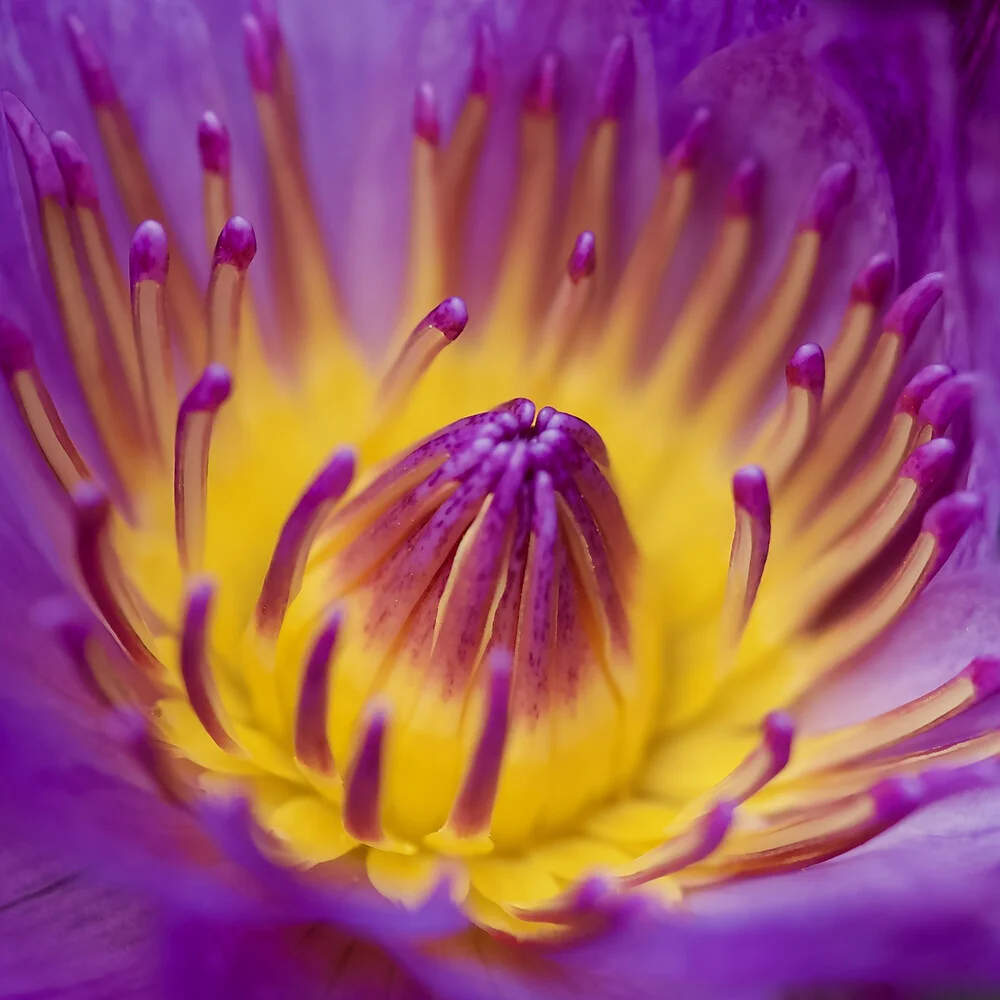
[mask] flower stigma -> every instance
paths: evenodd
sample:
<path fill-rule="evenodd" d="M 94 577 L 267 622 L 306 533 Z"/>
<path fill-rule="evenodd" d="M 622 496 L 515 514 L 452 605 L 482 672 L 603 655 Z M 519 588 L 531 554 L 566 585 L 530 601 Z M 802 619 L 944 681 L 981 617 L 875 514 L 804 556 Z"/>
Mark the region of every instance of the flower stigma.
<path fill-rule="evenodd" d="M 101 449 L 80 445 L 36 364 L 28 332 L 0 319 L 0 366 L 22 421 L 71 510 L 78 587 L 92 611 L 50 625 L 89 693 L 112 718 L 127 719 L 137 776 L 186 809 L 207 795 L 247 799 L 264 852 L 303 871 L 350 863 L 385 897 L 414 906 L 444 880 L 477 925 L 523 938 L 574 935 L 592 927 L 587 886 L 651 894 L 671 906 L 705 885 L 819 863 L 876 836 L 941 791 L 923 769 L 994 754 L 994 736 L 910 751 L 905 740 L 965 711 L 998 687 L 1000 664 L 983 656 L 926 696 L 855 725 L 820 734 L 800 731 L 796 703 L 882 635 L 924 589 L 981 514 L 980 498 L 965 490 L 974 380 L 940 363 L 917 367 L 911 347 L 942 294 L 943 276 L 929 273 L 892 298 L 894 262 L 881 252 L 860 264 L 832 344 L 801 343 L 831 241 L 855 187 L 854 167 L 834 162 L 817 177 L 767 294 L 743 302 L 755 265 L 766 166 L 748 157 L 732 169 L 712 240 L 665 336 L 649 339 L 664 277 L 689 250 L 712 115 L 699 107 L 663 163 L 658 189 L 622 268 L 603 261 L 616 229 L 614 193 L 631 48 L 623 35 L 608 47 L 566 207 L 559 207 L 559 53 L 541 56 L 520 109 L 521 166 L 488 308 L 471 317 L 461 297 L 465 219 L 502 77 L 493 29 L 479 27 L 467 97 L 449 134 L 428 83 L 413 95 L 409 264 L 400 322 L 384 358 L 372 363 L 351 333 L 312 205 L 298 130 L 292 63 L 276 20 L 261 6 L 244 17 L 245 52 L 275 216 L 273 268 L 256 275 L 256 231 L 235 212 L 230 172 L 238 153 L 214 112 L 191 124 L 202 167 L 206 276 L 181 254 L 112 76 L 84 22 L 71 15 L 67 32 L 120 200 L 134 228 L 127 276 L 119 272 L 90 157 L 67 132 L 47 132 L 14 94 L 4 94 L 4 114 L 27 162 L 66 343 Z M 280 336 L 265 336 L 253 285 L 272 290 Z"/>

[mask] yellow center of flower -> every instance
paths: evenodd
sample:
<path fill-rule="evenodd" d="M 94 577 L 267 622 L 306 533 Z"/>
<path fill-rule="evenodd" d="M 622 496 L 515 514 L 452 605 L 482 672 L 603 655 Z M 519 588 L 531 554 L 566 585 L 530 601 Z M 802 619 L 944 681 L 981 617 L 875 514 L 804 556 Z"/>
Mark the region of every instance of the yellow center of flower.
<path fill-rule="evenodd" d="M 4 323 L 0 359 L 16 403 L 53 473 L 74 498 L 79 576 L 127 666 L 110 667 L 94 634 L 71 650 L 99 698 L 138 707 L 149 728 L 143 761 L 169 795 L 246 795 L 276 855 L 303 867 L 349 859 L 386 895 L 413 904 L 447 875 L 457 897 L 479 923 L 525 936 L 575 924 L 577 882 L 600 870 L 625 892 L 646 886 L 670 899 L 721 879 L 817 862 L 871 837 L 920 803 L 922 788 L 896 779 L 918 771 L 923 757 L 891 748 L 971 705 L 997 682 L 993 661 L 980 661 L 927 697 L 849 729 L 793 741 L 794 719 L 782 710 L 881 634 L 939 569 L 978 510 L 976 498 L 955 491 L 967 443 L 968 379 L 933 364 L 900 389 L 906 349 L 941 292 L 936 274 L 907 289 L 879 323 L 892 263 L 879 254 L 860 271 L 831 350 L 797 344 L 827 236 L 854 183 L 851 168 L 835 164 L 819 178 L 778 277 L 742 328 L 731 327 L 752 267 L 760 167 L 748 160 L 736 168 L 713 243 L 665 339 L 647 335 L 659 288 L 685 233 L 709 117 L 699 111 L 669 158 L 644 226 L 621 273 L 596 260 L 611 230 L 619 128 L 614 101 L 627 43 L 612 44 L 565 219 L 556 213 L 555 56 L 544 57 L 523 111 L 521 175 L 491 309 L 468 324 L 462 300 L 446 298 L 457 281 L 466 198 L 492 107 L 489 30 L 480 35 L 474 87 L 445 146 L 429 87 L 416 96 L 410 264 L 405 317 L 384 362 L 373 365 L 358 351 L 338 310 L 297 148 L 289 68 L 273 26 L 247 18 L 248 57 L 279 227 L 283 341 L 265 348 L 244 282 L 256 245 L 249 223 L 231 215 L 228 136 L 213 114 L 201 122 L 206 228 L 214 262 L 204 305 L 188 264 L 167 258 L 167 231 L 143 221 L 131 245 L 131 293 L 114 267 L 86 156 L 64 132 L 48 137 L 14 97 L 4 106 L 31 168 L 65 333 L 113 471 L 101 491 L 41 382 L 24 334 Z M 121 102 L 83 25 L 72 21 L 76 52 L 124 203 L 135 222 L 162 215 Z M 989 751 L 974 741 L 938 751 L 969 759 Z M 553 238 L 569 257 L 562 277 L 549 266 Z M 784 402 L 765 404 L 787 358 Z"/>

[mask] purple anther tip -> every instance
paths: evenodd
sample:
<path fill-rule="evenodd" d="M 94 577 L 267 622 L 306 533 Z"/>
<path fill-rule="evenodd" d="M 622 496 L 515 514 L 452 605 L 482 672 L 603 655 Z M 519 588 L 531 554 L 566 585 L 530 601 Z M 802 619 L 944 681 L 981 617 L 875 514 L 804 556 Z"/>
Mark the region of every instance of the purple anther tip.
<path fill-rule="evenodd" d="M 583 278 L 591 276 L 594 272 L 596 267 L 596 240 L 593 232 L 588 230 L 583 232 L 578 236 L 567 263 L 567 273 L 573 284 L 578 284 Z"/>
<path fill-rule="evenodd" d="M 63 179 L 70 204 L 81 205 L 94 209 L 98 207 L 99 201 L 94 172 L 81 146 L 72 136 L 63 131 L 55 131 L 50 136 L 50 143 Z"/>
<path fill-rule="evenodd" d="M 327 499 L 338 498 L 344 494 L 350 486 L 355 474 L 357 461 L 356 452 L 351 447 L 342 447 L 336 451 L 330 460 L 313 482 L 310 492 L 314 490 L 320 495 Z"/>
<path fill-rule="evenodd" d="M 942 551 L 950 553 L 972 523 L 981 517 L 984 507 L 982 499 L 976 494 L 969 492 L 957 492 L 945 497 L 933 505 L 924 517 L 922 528 L 935 536 Z"/>
<path fill-rule="evenodd" d="M 434 89 L 430 83 L 425 82 L 418 87 L 415 93 L 413 111 L 413 128 L 416 135 L 432 145 L 437 145 L 440 140 L 440 122 Z"/>
<path fill-rule="evenodd" d="M 628 86 L 633 65 L 633 52 L 630 38 L 625 35 L 618 35 L 612 41 L 605 56 L 598 79 L 595 98 L 597 118 L 602 119 L 613 119 L 619 117 L 623 110 L 625 101 L 628 95 Z"/>
<path fill-rule="evenodd" d="M 266 31 L 258 17 L 252 14 L 245 14 L 242 19 L 244 38 L 244 55 L 251 87 L 258 93 L 271 93 L 274 85 L 275 65 L 273 55 L 273 49 Z"/>
<path fill-rule="evenodd" d="M 222 364 L 212 363 L 207 366 L 202 375 L 190 391 L 183 404 L 183 408 L 199 411 L 216 411 L 231 395 L 233 382 L 231 374 Z"/>
<path fill-rule="evenodd" d="M 785 766 L 790 756 L 792 744 L 795 733 L 795 723 L 790 714 L 784 711 L 775 711 L 768 714 L 763 721 L 762 729 L 763 741 L 769 752 L 781 768 Z"/>
<path fill-rule="evenodd" d="M 450 341 L 454 341 L 464 330 L 468 322 L 468 312 L 464 300 L 458 297 L 451 297 L 443 301 L 428 314 L 421 325 L 429 326 L 438 330 Z"/>
<path fill-rule="evenodd" d="M 539 115 L 553 114 L 556 106 L 559 69 L 559 54 L 553 50 L 547 50 L 542 56 L 525 95 L 525 109 Z"/>
<path fill-rule="evenodd" d="M 227 175 L 231 167 L 231 144 L 228 129 L 213 111 L 206 111 L 199 121 L 197 131 L 198 148 L 203 169 L 208 172 Z"/>
<path fill-rule="evenodd" d="M 886 314 L 883 325 L 886 331 L 898 334 L 907 346 L 910 343 L 931 310 L 941 297 L 944 289 L 944 275 L 937 271 L 924 276 L 901 293 Z"/>
<path fill-rule="evenodd" d="M 759 207 L 763 185 L 763 171 L 761 163 L 755 158 L 747 157 L 739 163 L 731 179 L 727 193 L 726 206 L 730 215 L 753 215 Z"/>
<path fill-rule="evenodd" d="M 71 493 L 71 499 L 78 523 L 91 528 L 98 526 L 106 519 L 110 512 L 111 504 L 107 494 L 97 485 L 89 481 L 85 481 L 78 484 Z"/>
<path fill-rule="evenodd" d="M 954 418 L 970 407 L 980 385 L 979 377 L 972 373 L 965 373 L 945 380 L 926 397 L 919 410 L 919 420 L 930 427 L 935 434 L 942 434 Z"/>
<path fill-rule="evenodd" d="M 977 696 L 984 699 L 1000 690 L 1000 658 L 989 656 L 982 656 L 974 659 L 960 672 L 973 683 Z"/>
<path fill-rule="evenodd" d="M 919 776 L 895 776 L 882 780 L 872 787 L 869 793 L 875 807 L 875 820 L 878 825 L 890 825 L 900 821 L 916 809 L 922 802 L 925 792 L 924 786 Z"/>
<path fill-rule="evenodd" d="M 216 585 L 213 579 L 206 575 L 199 575 L 191 579 L 187 585 L 186 590 L 185 630 L 194 625 L 199 626 L 203 625 L 208 616 L 213 599 L 215 595 Z"/>
<path fill-rule="evenodd" d="M 30 368 L 34 362 L 33 350 L 30 339 L 24 331 L 12 321 L 4 317 L 0 317 L 0 368 L 6 376 L 10 376 L 17 372 Z"/>
<path fill-rule="evenodd" d="M 703 838 L 699 853 L 702 857 L 706 857 L 722 843 L 734 820 L 737 807 L 736 802 L 729 800 L 719 800 L 703 818 L 702 822 Z"/>
<path fill-rule="evenodd" d="M 733 496 L 735 504 L 745 510 L 752 517 L 759 520 L 770 520 L 770 500 L 766 476 L 762 468 L 756 465 L 748 465 L 735 470 L 732 481 Z"/>
<path fill-rule="evenodd" d="M 251 12 L 259 21 L 273 48 L 281 45 L 281 31 L 275 4 L 270 0 L 252 0 L 251 7 Z"/>
<path fill-rule="evenodd" d="M 938 486 L 950 472 L 953 466 L 957 450 L 955 445 L 949 438 L 936 438 L 917 448 L 904 463 L 900 472 L 900 477 L 912 480 L 919 488 L 925 490 Z"/>
<path fill-rule="evenodd" d="M 21 147 L 38 199 L 55 198 L 61 205 L 66 203 L 65 185 L 49 139 L 39 123 L 25 105 L 12 93 L 4 90 L 2 97 L 5 116 Z"/>
<path fill-rule="evenodd" d="M 257 252 L 257 244 L 253 226 L 245 219 L 239 216 L 233 216 L 224 224 L 217 241 L 214 254 L 214 265 L 229 264 L 241 271 L 246 271 Z"/>
<path fill-rule="evenodd" d="M 829 167 L 821 174 L 812 197 L 806 221 L 806 228 L 812 228 L 823 234 L 829 233 L 837 215 L 853 196 L 856 180 L 856 168 L 851 164 L 842 162 Z"/>
<path fill-rule="evenodd" d="M 785 373 L 787 386 L 802 388 L 814 395 L 821 395 L 825 381 L 825 358 L 821 347 L 813 343 L 808 343 L 799 347 L 793 354 L 786 366 Z"/>
<path fill-rule="evenodd" d="M 66 14 L 65 21 L 77 66 L 89 100 L 97 105 L 114 103 L 119 98 L 106 63 L 93 41 L 82 20 L 74 13 Z"/>
<path fill-rule="evenodd" d="M 852 283 L 851 294 L 852 300 L 877 305 L 881 303 L 891 287 L 895 273 L 895 265 L 892 257 L 884 253 L 878 253 L 871 258 L 858 274 Z"/>
<path fill-rule="evenodd" d="M 904 412 L 916 417 L 925 400 L 940 386 L 955 375 L 955 370 L 950 366 L 937 364 L 928 366 L 919 371 L 907 384 L 901 392 L 895 407 L 895 412 Z"/>
<path fill-rule="evenodd" d="M 483 22 L 479 27 L 476 35 L 475 50 L 470 90 L 474 94 L 488 97 L 495 93 L 499 80 L 500 70 L 498 48 L 495 32 L 490 24 Z"/>
<path fill-rule="evenodd" d="M 673 166 L 679 169 L 690 169 L 696 166 L 704 148 L 711 122 L 711 113 L 706 107 L 700 107 L 694 113 L 683 135 L 670 154 L 669 161 Z"/>
<path fill-rule="evenodd" d="M 132 239 L 129 256 L 129 268 L 130 282 L 133 287 L 141 281 L 150 280 L 162 284 L 166 282 L 169 260 L 169 251 L 166 233 L 163 226 L 155 220 L 146 220 L 137 227 Z"/>

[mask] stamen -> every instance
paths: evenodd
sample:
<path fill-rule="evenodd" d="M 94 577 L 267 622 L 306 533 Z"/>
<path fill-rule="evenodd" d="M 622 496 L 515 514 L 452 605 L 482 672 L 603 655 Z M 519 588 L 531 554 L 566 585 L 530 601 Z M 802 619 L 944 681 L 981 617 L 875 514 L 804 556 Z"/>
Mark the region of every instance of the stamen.
<path fill-rule="evenodd" d="M 901 821 L 918 807 L 924 799 L 924 784 L 915 777 L 893 777 L 880 782 L 866 793 L 840 803 L 834 808 L 780 825 L 757 830 L 749 828 L 734 833 L 719 856 L 704 867 L 715 879 L 734 875 L 746 876 L 758 871 L 772 872 L 816 863 L 855 847 Z"/>
<path fill-rule="evenodd" d="M 506 350 L 523 350 L 526 345 L 528 324 L 527 319 L 538 307 L 537 296 L 545 290 L 538 276 L 545 274 L 549 243 L 548 237 L 553 221 L 558 157 L 558 138 L 556 117 L 554 113 L 559 61 L 557 53 L 550 51 L 544 54 L 525 99 L 525 111 L 521 127 L 521 144 L 518 186 L 511 214 L 511 224 L 506 239 L 506 250 L 495 289 L 488 328 L 489 344 L 507 344 Z"/>
<path fill-rule="evenodd" d="M 325 775 L 333 775 L 336 769 L 328 734 L 328 723 L 333 664 L 343 619 L 342 611 L 337 608 L 328 614 L 314 641 L 305 665 L 296 716 L 294 737 L 295 755 L 304 766 Z"/>
<path fill-rule="evenodd" d="M 512 669 L 510 655 L 502 650 L 495 650 L 490 657 L 486 677 L 483 716 L 480 733 L 457 797 L 444 828 L 424 839 L 428 846 L 446 853 L 463 855 L 486 853 L 493 849 L 488 832 L 496 798 L 509 732 L 509 707 Z"/>
<path fill-rule="evenodd" d="M 412 156 L 410 247 L 407 304 L 403 314 L 405 324 L 425 309 L 427 303 L 440 300 L 444 291 L 446 276 L 443 191 L 440 145 L 440 120 L 434 91 L 430 84 L 425 83 L 418 88 L 414 99 L 413 122 L 414 138 Z"/>
<path fill-rule="evenodd" d="M 212 270 L 207 295 L 207 308 L 209 320 L 209 361 L 231 367 L 235 365 L 242 298 L 247 270 L 256 253 L 257 246 L 254 230 L 250 223 L 237 215 L 227 221 L 219 234 L 214 253 Z"/>
<path fill-rule="evenodd" d="M 85 482 L 78 485 L 72 493 L 74 511 L 77 562 L 86 588 L 111 631 L 131 658 L 142 666 L 158 670 L 161 666 L 138 630 L 141 620 L 108 534 L 111 505 L 105 494 L 91 483 Z"/>
<path fill-rule="evenodd" d="M 448 272 L 450 282 L 459 280 L 458 267 L 462 233 L 466 216 L 469 193 L 488 125 L 491 101 L 498 85 L 499 67 L 496 37 L 490 25 L 484 22 L 478 28 L 470 91 L 443 157 L 441 190 L 445 205 L 444 236 L 449 253 Z"/>
<path fill-rule="evenodd" d="M 882 441 L 862 468 L 854 474 L 833 500 L 825 504 L 797 537 L 796 546 L 804 560 L 840 538 L 858 522 L 865 513 L 869 512 L 889 488 L 917 437 L 918 413 L 923 402 L 938 386 L 954 376 L 954 370 L 947 365 L 932 365 L 921 370 L 901 391 Z"/>
<path fill-rule="evenodd" d="M 350 835 L 362 842 L 377 845 L 383 840 L 384 834 L 381 816 L 381 808 L 383 773 L 383 750 L 390 713 L 386 707 L 376 703 L 368 708 L 364 714 L 356 751 L 345 781 L 343 812 L 344 827 Z"/>
<path fill-rule="evenodd" d="M 0 367 L 7 382 L 16 406 L 47 464 L 66 491 L 71 491 L 81 482 L 90 478 L 90 473 L 60 418 L 36 367 L 33 351 L 28 336 L 10 321 L 0 316 Z"/>
<path fill-rule="evenodd" d="M 871 336 L 875 314 L 892 284 L 895 269 L 893 259 L 885 254 L 875 254 L 859 273 L 852 284 L 850 302 L 837 337 L 827 358 L 827 374 L 823 408 L 825 414 L 833 411 L 861 367 Z"/>
<path fill-rule="evenodd" d="M 460 335 L 468 323 L 468 314 L 464 301 L 456 296 L 443 301 L 421 320 L 406 339 L 383 379 L 379 396 L 379 409 L 382 420 L 395 413 L 440 352 Z"/>
<path fill-rule="evenodd" d="M 233 202 L 230 173 L 231 165 L 231 146 L 229 133 L 226 127 L 213 112 L 209 111 L 203 115 L 198 124 L 197 139 L 203 174 L 203 217 L 206 245 L 210 254 L 214 253 L 218 235 L 229 218 L 233 215 Z"/>
<path fill-rule="evenodd" d="M 735 811 L 733 802 L 720 801 L 686 830 L 669 840 L 660 847 L 640 857 L 619 874 L 620 881 L 626 888 L 635 888 L 657 879 L 674 874 L 707 858 L 717 850 L 726 838 L 733 821 Z"/>
<path fill-rule="evenodd" d="M 591 230 L 600 246 L 611 247 L 611 205 L 619 138 L 619 118 L 623 111 L 633 66 L 632 41 L 624 34 L 613 39 L 604 58 L 595 93 L 595 121 L 578 161 L 567 217 L 567 225 L 563 242 L 567 248 L 571 246 L 577 234 L 584 230 Z"/>
<path fill-rule="evenodd" d="M 883 550 L 909 520 L 911 516 L 929 501 L 954 468 L 956 449 L 951 440 L 940 438 L 931 441 L 915 450 L 904 464 L 895 483 L 884 499 L 870 515 L 803 573 L 796 576 L 794 585 L 796 597 L 790 623 L 806 621 Z"/>
<path fill-rule="evenodd" d="M 690 403 L 700 361 L 706 356 L 719 323 L 739 284 L 751 243 L 754 218 L 759 207 L 762 184 L 762 172 L 759 161 L 745 158 L 739 165 L 730 183 L 726 206 L 726 216 L 719 236 L 699 274 L 643 389 L 645 397 L 659 406 L 678 410 Z"/>
<path fill-rule="evenodd" d="M 354 453 L 348 449 L 341 449 L 335 454 L 302 495 L 283 526 L 262 585 L 255 612 L 255 625 L 258 633 L 271 641 L 276 638 L 289 603 L 299 590 L 306 559 L 316 534 L 329 511 L 348 489 L 353 478 L 355 465 Z"/>
<path fill-rule="evenodd" d="M 979 384 L 977 376 L 968 372 L 942 382 L 930 392 L 919 408 L 919 417 L 923 433 L 935 437 L 941 436 L 957 421 L 961 420 L 967 413 L 975 397 Z"/>
<path fill-rule="evenodd" d="M 947 560 L 971 524 L 982 516 L 983 502 L 974 493 L 953 493 L 933 505 L 924 518 L 921 532 L 893 575 L 874 596 L 848 615 L 804 645 L 804 653 L 812 670 L 818 672 L 844 660 L 885 630 L 928 584 Z"/>
<path fill-rule="evenodd" d="M 734 473 L 732 486 L 735 509 L 735 527 L 722 618 L 723 648 L 728 651 L 735 649 L 749 617 L 763 574 L 769 549 L 771 528 L 771 511 L 767 479 L 760 466 L 746 466 Z"/>
<path fill-rule="evenodd" d="M 215 588 L 209 580 L 196 579 L 188 585 L 180 649 L 180 672 L 191 708 L 212 740 L 223 750 L 231 751 L 236 748 L 220 717 L 219 701 L 208 653 L 208 620 L 214 600 Z"/>
<path fill-rule="evenodd" d="M 665 165 L 657 194 L 623 273 L 618 283 L 608 311 L 608 328 L 603 333 L 603 363 L 610 366 L 609 378 L 624 377 L 633 359 L 638 339 L 651 312 L 665 272 L 673 255 L 693 200 L 696 170 L 711 118 L 707 109 L 702 108 L 695 113 L 684 135 L 672 151 Z"/>
<path fill-rule="evenodd" d="M 776 414 L 772 424 L 765 427 L 749 451 L 762 465 L 774 490 L 777 494 L 799 460 L 808 450 L 816 435 L 822 410 L 825 376 L 825 362 L 822 349 L 817 344 L 805 344 L 795 352 L 785 368 L 787 392 L 784 406 Z"/>
<path fill-rule="evenodd" d="M 174 455 L 174 494 L 175 534 L 181 566 L 186 574 L 200 571 L 204 549 L 210 445 L 216 414 L 231 394 L 232 380 L 228 371 L 220 365 L 210 365 L 182 402 L 177 419 Z"/>
<path fill-rule="evenodd" d="M 706 419 L 721 421 L 728 428 L 738 426 L 759 396 L 786 347 L 803 309 L 811 287 L 823 241 L 829 234 L 836 216 L 853 195 L 856 173 L 852 165 L 841 163 L 828 168 L 820 177 L 805 219 L 793 241 L 783 272 L 769 298 L 758 314 L 749 333 L 719 379 L 706 404 Z"/>
<path fill-rule="evenodd" d="M 65 186 L 49 141 L 34 117 L 14 95 L 3 92 L 3 105 L 7 120 L 21 146 L 34 186 L 41 226 L 61 319 L 78 379 L 102 439 L 108 447 L 110 457 L 117 467 L 121 464 L 115 446 L 123 443 L 121 421 L 116 420 L 112 409 L 115 398 L 103 360 L 97 328 L 77 263 L 68 218 Z"/>
<path fill-rule="evenodd" d="M 339 328 L 338 313 L 323 242 L 302 166 L 291 91 L 290 69 L 283 67 L 283 48 L 275 43 L 276 20 L 269 24 L 270 36 L 258 16 L 247 14 L 243 19 L 246 62 L 268 165 L 275 203 L 275 261 L 283 267 L 278 283 L 289 290 L 286 325 L 289 330 L 304 331 L 307 336 L 320 334 L 327 338 Z"/>
<path fill-rule="evenodd" d="M 541 379 L 552 377 L 570 347 L 574 336 L 579 329 L 582 318 L 592 292 L 592 278 L 596 265 L 596 248 L 593 232 L 585 231 L 578 238 L 567 263 L 566 273 L 559 286 L 552 304 L 543 323 L 535 365 Z"/>
<path fill-rule="evenodd" d="M 994 694 L 1000 687 L 1000 660 L 993 657 L 981 657 L 972 661 L 956 676 L 925 695 L 871 719 L 819 736 L 805 739 L 800 747 L 803 766 L 794 769 L 794 777 L 817 771 L 828 772 L 925 732 L 960 714 Z"/>
<path fill-rule="evenodd" d="M 786 768 L 790 760 L 795 732 L 794 722 L 786 712 L 771 712 L 764 720 L 762 726 L 762 740 L 732 772 L 712 789 L 712 798 L 718 800 L 726 800 L 738 804 L 746 801 L 767 785 Z"/>
<path fill-rule="evenodd" d="M 49 138 L 66 186 L 67 194 L 79 232 L 84 253 L 114 344 L 115 352 L 128 388 L 128 401 L 136 416 L 141 419 L 142 386 L 127 290 L 112 247 L 104 216 L 100 209 L 95 179 L 89 161 L 77 141 L 65 132 L 54 132 Z"/>
<path fill-rule="evenodd" d="M 894 375 L 903 356 L 929 312 L 939 299 L 943 288 L 943 275 L 929 274 L 904 291 L 886 315 L 882 333 L 873 352 L 850 388 L 832 420 L 824 426 L 816 445 L 797 471 L 783 499 L 789 510 L 800 517 L 810 508 L 815 499 L 828 491 L 867 433 L 884 399 L 886 389 Z"/>
<path fill-rule="evenodd" d="M 145 219 L 167 220 L 167 216 L 145 164 L 130 120 L 117 92 L 106 63 L 81 19 L 71 12 L 65 19 L 71 44 L 83 84 L 91 104 L 103 146 L 130 223 L 136 227 Z M 181 343 L 185 358 L 195 371 L 204 365 L 205 330 L 199 288 L 186 261 L 179 254 L 171 271 L 169 305 L 174 326 L 180 331 Z M 175 246 L 181 245 L 169 234 L 169 242 Z"/>
<path fill-rule="evenodd" d="M 168 454 L 175 428 L 176 396 L 173 378 L 173 363 L 164 308 L 164 287 L 167 277 L 169 258 L 166 232 L 158 222 L 147 220 L 138 227 L 132 239 L 129 258 L 133 326 L 143 384 L 143 397 L 147 407 L 146 416 L 160 456 Z"/>

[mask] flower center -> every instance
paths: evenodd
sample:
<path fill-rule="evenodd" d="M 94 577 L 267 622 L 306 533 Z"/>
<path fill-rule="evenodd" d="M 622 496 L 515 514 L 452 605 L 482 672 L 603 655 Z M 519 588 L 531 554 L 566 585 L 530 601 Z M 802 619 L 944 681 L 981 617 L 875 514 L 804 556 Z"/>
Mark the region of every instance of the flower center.
<path fill-rule="evenodd" d="M 288 625 L 339 599 L 353 635 L 340 644 L 332 683 L 333 757 L 353 757 L 350 736 L 376 703 L 389 733 L 380 792 L 388 825 L 416 841 L 445 826 L 435 843 L 451 838 L 489 837 L 505 849 L 561 827 L 584 807 L 609 794 L 632 772 L 648 731 L 650 688 L 638 682 L 626 609 L 634 597 L 636 550 L 611 483 L 606 450 L 591 426 L 570 415 L 520 399 L 451 424 L 397 460 L 331 518 L 316 544 Z"/>

